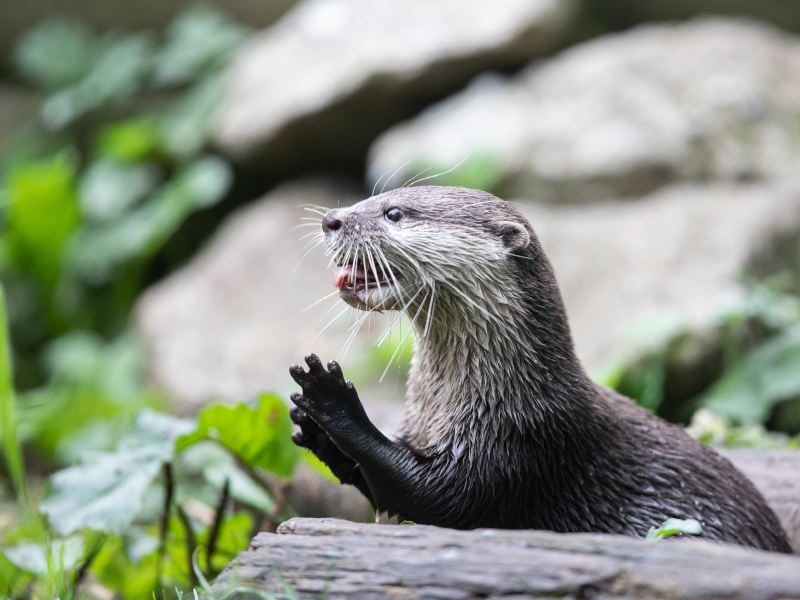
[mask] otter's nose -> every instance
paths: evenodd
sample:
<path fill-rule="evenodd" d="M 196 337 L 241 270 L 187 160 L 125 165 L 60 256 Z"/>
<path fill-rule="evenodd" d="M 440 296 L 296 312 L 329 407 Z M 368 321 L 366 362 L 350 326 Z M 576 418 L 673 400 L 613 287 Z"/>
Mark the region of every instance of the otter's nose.
<path fill-rule="evenodd" d="M 322 229 L 325 234 L 331 231 L 335 231 L 341 228 L 342 224 L 341 220 L 332 215 L 332 210 L 323 217 L 322 222 Z"/>

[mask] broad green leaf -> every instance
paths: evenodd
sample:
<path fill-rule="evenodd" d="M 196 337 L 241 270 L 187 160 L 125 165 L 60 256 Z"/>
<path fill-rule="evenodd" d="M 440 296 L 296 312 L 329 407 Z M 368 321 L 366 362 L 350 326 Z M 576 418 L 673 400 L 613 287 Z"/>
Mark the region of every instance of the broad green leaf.
<path fill-rule="evenodd" d="M 45 353 L 45 360 L 50 376 L 50 384 L 21 396 L 19 406 L 19 431 L 21 439 L 35 444 L 38 450 L 45 455 L 63 462 L 74 462 L 81 452 L 88 450 L 109 450 L 116 447 L 122 433 L 129 429 L 139 411 L 144 407 L 159 408 L 165 401 L 155 392 L 142 387 L 145 367 L 143 352 L 138 339 L 131 334 L 125 334 L 111 342 L 106 342 L 96 335 L 88 332 L 74 331 L 57 339 L 49 345 Z"/>
<path fill-rule="evenodd" d="M 222 68 L 229 62 L 235 52 L 247 38 L 249 30 L 235 22 L 226 14 L 211 6 L 205 5 L 198 5 L 185 10 L 171 23 L 167 31 L 167 44 L 157 58 L 154 77 L 157 84 L 164 85 L 186 84 L 205 72 Z"/>
<path fill-rule="evenodd" d="M 91 572 L 104 586 L 116 592 L 122 598 L 129 600 L 152 600 L 152 594 L 155 587 L 158 567 L 157 551 L 153 551 L 135 561 L 128 558 L 125 540 L 119 536 L 111 536 L 104 544 L 92 563 Z"/>
<path fill-rule="evenodd" d="M 50 494 L 40 503 L 40 511 L 47 516 L 53 530 L 62 535 L 67 535 L 82 528 L 111 533 L 120 533 L 126 530 L 142 511 L 151 485 L 160 475 L 164 464 L 174 457 L 175 439 L 193 429 L 193 423 L 144 409 L 138 416 L 134 430 L 122 440 L 116 452 L 89 453 L 82 464 L 59 471 L 50 479 Z"/>
<path fill-rule="evenodd" d="M 740 423 L 762 423 L 767 419 L 773 406 L 780 401 L 800 396 L 800 328 L 794 327 L 764 344 L 726 372 L 703 398 L 702 406 L 709 409 L 714 413 Z"/>
<path fill-rule="evenodd" d="M 162 143 L 162 136 L 160 121 L 152 117 L 140 117 L 109 125 L 102 128 L 98 137 L 97 150 L 101 156 L 112 158 L 124 162 L 136 162 L 144 159 L 156 151 Z"/>
<path fill-rule="evenodd" d="M 178 454 L 174 463 L 175 478 L 181 481 L 181 487 L 187 494 L 200 500 L 210 506 L 216 506 L 221 492 L 227 479 L 229 483 L 229 493 L 232 498 L 265 514 L 271 514 L 273 507 L 273 501 L 270 495 L 239 467 L 230 452 L 212 441 L 201 441 L 190 446 Z M 204 493 L 196 493 L 188 488 L 193 484 L 199 489 L 198 480 L 207 487 L 211 485 L 212 496 L 208 496 L 208 489 Z"/>
<path fill-rule="evenodd" d="M 2 447 L 8 472 L 18 497 L 23 499 L 26 488 L 26 477 L 17 428 L 16 403 L 14 388 L 12 359 L 4 288 L 0 283 L 0 436 L 2 436 Z"/>
<path fill-rule="evenodd" d="M 49 290 L 53 290 L 61 272 L 61 252 L 67 239 L 80 224 L 80 213 L 75 184 L 75 166 L 65 153 L 52 158 L 37 162 L 18 165 L 12 168 L 8 177 L 8 202 L 7 213 L 11 250 L 19 264 L 31 273 Z"/>
<path fill-rule="evenodd" d="M 702 525 L 696 520 L 692 519 L 680 520 L 682 519 L 669 518 L 659 528 L 651 527 L 647 534 L 646 539 L 650 541 L 655 541 L 665 537 L 682 533 L 693 535 L 700 535 L 702 532 Z"/>
<path fill-rule="evenodd" d="M 300 449 L 290 440 L 293 428 L 288 409 L 281 399 L 271 394 L 264 394 L 259 397 L 257 406 L 252 407 L 242 403 L 231 406 L 219 403 L 208 406 L 200 412 L 197 429 L 193 433 L 182 436 L 176 441 L 176 449 L 180 451 L 201 440 L 213 440 L 222 445 L 251 467 L 258 467 L 284 477 L 290 477 L 300 457 Z"/>
<path fill-rule="evenodd" d="M 74 121 L 88 112 L 111 102 L 128 97 L 140 90 L 152 65 L 154 49 L 152 36 L 145 33 L 123 35 L 109 34 L 93 43 L 92 51 L 94 60 L 87 74 L 78 82 L 70 87 L 60 90 L 45 101 L 42 110 L 42 119 L 50 128 L 59 129 Z"/>
<path fill-rule="evenodd" d="M 89 72 L 93 61 L 94 41 L 91 31 L 77 19 L 53 18 L 43 22 L 24 35 L 15 48 L 13 58 L 17 70 L 24 78 L 47 91 L 51 91 L 77 83 Z"/>
<path fill-rule="evenodd" d="M 46 575 L 54 569 L 67 570 L 72 570 L 81 562 L 85 553 L 83 536 L 71 536 L 62 540 L 54 540 L 50 542 L 52 559 L 56 564 L 48 568 L 47 549 L 44 544 L 21 544 L 3 548 L 2 552 L 8 560 L 23 571 L 37 575 Z"/>
<path fill-rule="evenodd" d="M 80 232 L 72 242 L 68 258 L 71 268 L 88 281 L 98 284 L 108 281 L 117 269 L 133 260 L 148 258 L 160 249 L 186 218 L 198 209 L 207 207 L 219 201 L 228 190 L 232 182 L 232 170 L 223 159 L 208 156 L 199 159 L 180 172 L 176 178 L 165 185 L 147 202 L 124 216 L 106 225 L 96 225 Z"/>
<path fill-rule="evenodd" d="M 224 95 L 225 89 L 224 75 L 208 76 L 193 86 L 170 113 L 164 118 L 164 146 L 168 152 L 179 159 L 184 160 L 194 156 L 206 146 L 211 135 L 214 115 L 218 106 Z"/>
<path fill-rule="evenodd" d="M 82 177 L 80 187 L 80 200 L 84 216 L 93 221 L 107 221 L 118 218 L 153 191 L 159 183 L 159 169 L 151 163 L 129 165 L 110 159 L 101 159 L 90 166 Z"/>

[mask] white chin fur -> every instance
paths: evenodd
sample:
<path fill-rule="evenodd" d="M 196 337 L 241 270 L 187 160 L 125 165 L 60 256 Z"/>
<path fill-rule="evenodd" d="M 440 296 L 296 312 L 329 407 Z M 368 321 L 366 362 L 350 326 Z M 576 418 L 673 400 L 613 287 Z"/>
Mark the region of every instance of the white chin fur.
<path fill-rule="evenodd" d="M 340 293 L 340 297 L 348 304 L 363 311 L 374 310 L 382 311 L 401 308 L 391 288 L 387 286 L 383 286 L 379 288 L 370 288 L 353 292 L 345 288 L 341 288 Z"/>

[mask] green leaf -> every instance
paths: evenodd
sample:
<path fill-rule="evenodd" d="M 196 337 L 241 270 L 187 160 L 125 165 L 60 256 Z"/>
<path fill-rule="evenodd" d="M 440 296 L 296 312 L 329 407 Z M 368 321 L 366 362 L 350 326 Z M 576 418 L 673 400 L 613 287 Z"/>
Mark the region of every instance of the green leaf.
<path fill-rule="evenodd" d="M 158 560 L 156 550 L 137 560 L 129 559 L 125 540 L 119 536 L 113 536 L 106 541 L 91 565 L 91 572 L 104 586 L 118 593 L 119 597 L 129 600 L 151 600 L 151 595 L 155 586 L 158 568 Z"/>
<path fill-rule="evenodd" d="M 0 435 L 2 435 L 3 450 L 8 470 L 18 498 L 23 499 L 26 488 L 26 476 L 18 437 L 11 351 L 4 288 L 0 283 Z"/>
<path fill-rule="evenodd" d="M 155 164 L 149 163 L 128 165 L 111 159 L 101 159 L 90 166 L 83 175 L 80 186 L 80 200 L 84 215 L 89 219 L 95 221 L 107 221 L 118 218 L 153 191 L 159 183 L 159 169 Z"/>
<path fill-rule="evenodd" d="M 37 575 L 46 575 L 55 568 L 62 570 L 72 570 L 81 562 L 85 554 L 83 536 L 71 536 L 62 540 L 54 540 L 50 542 L 51 557 L 57 564 L 48 566 L 48 548 L 43 544 L 21 544 L 4 548 L 2 551 L 6 558 L 23 571 Z"/>
<path fill-rule="evenodd" d="M 671 518 L 665 521 L 659 528 L 651 527 L 646 537 L 647 541 L 656 541 L 665 537 L 682 533 L 693 535 L 700 535 L 702 532 L 702 526 L 697 520 L 691 519 L 684 520 Z"/>
<path fill-rule="evenodd" d="M 200 412 L 197 430 L 190 434 L 181 436 L 176 443 L 176 450 L 180 451 L 202 440 L 213 440 L 225 447 L 250 467 L 258 467 L 284 477 L 290 477 L 300 457 L 300 449 L 290 440 L 293 428 L 288 409 L 281 399 L 271 394 L 264 394 L 259 397 L 257 407 L 251 407 L 243 403 L 232 406 L 219 403 L 208 406 Z"/>
<path fill-rule="evenodd" d="M 13 58 L 17 70 L 25 79 L 46 90 L 51 91 L 77 83 L 89 72 L 93 61 L 94 41 L 91 31 L 77 19 L 54 18 L 43 22 L 24 35 L 15 48 Z"/>
<path fill-rule="evenodd" d="M 199 159 L 180 172 L 176 178 L 165 185 L 147 202 L 119 219 L 103 225 L 97 224 L 80 232 L 71 243 L 67 259 L 72 270 L 88 281 L 97 284 L 107 282 L 119 268 L 136 259 L 142 260 L 151 256 L 164 244 L 190 214 L 199 209 L 207 207 L 219 201 L 228 190 L 232 182 L 232 170 L 226 162 L 219 158 L 208 156 Z"/>
<path fill-rule="evenodd" d="M 49 159 L 37 162 L 18 165 L 12 168 L 8 177 L 8 205 L 7 212 L 11 251 L 20 265 L 39 280 L 49 292 L 54 288 L 61 272 L 61 253 L 66 241 L 80 223 L 80 212 L 75 183 L 76 166 L 64 153 Z"/>
<path fill-rule="evenodd" d="M 170 25 L 167 31 L 167 44 L 157 58 L 154 77 L 157 84 L 164 85 L 178 85 L 188 83 L 203 73 L 224 67 L 247 38 L 250 30 L 233 21 L 227 14 L 209 5 L 198 5 L 184 10 Z"/>
<path fill-rule="evenodd" d="M 740 423 L 763 423 L 769 416 L 774 405 L 779 402 L 800 395 L 800 328 L 796 326 L 764 344 L 728 370 L 703 398 L 701 404 L 716 414 Z"/>
<path fill-rule="evenodd" d="M 152 65 L 154 46 L 152 36 L 146 33 L 124 35 L 108 34 L 92 45 L 93 62 L 87 74 L 73 86 L 60 90 L 45 101 L 42 110 L 42 118 L 46 125 L 53 129 L 59 129 L 81 117 L 88 112 L 116 100 L 128 97 L 140 90 Z"/>
<path fill-rule="evenodd" d="M 123 162 L 136 162 L 142 160 L 157 150 L 162 142 L 162 135 L 160 121 L 152 117 L 140 117 L 109 125 L 102 128 L 98 136 L 97 149 L 101 156 L 113 158 Z"/>
<path fill-rule="evenodd" d="M 50 493 L 40 505 L 40 511 L 47 516 L 52 528 L 61 535 L 67 535 L 82 528 L 111 533 L 120 533 L 129 528 L 145 506 L 145 497 L 154 482 L 161 474 L 163 465 L 174 457 L 175 439 L 192 430 L 193 423 L 144 409 L 137 418 L 134 430 L 122 440 L 117 451 L 89 453 L 83 463 L 57 472 L 50 480 Z"/>

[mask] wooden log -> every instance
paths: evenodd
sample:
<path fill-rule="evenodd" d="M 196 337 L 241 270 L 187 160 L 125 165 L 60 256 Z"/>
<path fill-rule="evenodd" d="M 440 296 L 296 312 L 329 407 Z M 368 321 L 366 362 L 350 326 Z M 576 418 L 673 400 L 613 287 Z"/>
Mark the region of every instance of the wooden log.
<path fill-rule="evenodd" d="M 295 519 L 283 523 L 276 534 L 262 533 L 256 536 L 249 548 L 217 578 L 214 586 L 217 598 L 233 587 L 245 586 L 287 598 L 285 583 L 299 598 L 321 598 L 326 589 L 328 599 L 375 600 L 383 598 L 461 600 L 481 598 L 519 600 L 548 597 L 589 598 L 642 598 L 757 600 L 800 598 L 800 556 L 762 552 L 697 540 L 666 540 L 651 542 L 631 537 L 594 534 L 562 534 L 530 530 L 487 530 L 459 531 L 430 526 L 361 524 L 332 519 Z"/>
<path fill-rule="evenodd" d="M 560 534 L 542 531 L 485 530 L 459 531 L 435 527 L 362 524 L 333 519 L 293 519 L 281 525 L 277 534 L 262 533 L 255 537 L 249 550 L 228 566 L 213 585 L 218 598 L 234 587 L 243 586 L 289 599 L 285 585 L 300 598 L 321 598 L 325 589 L 329 599 L 373 600 L 380 598 L 455 600 L 487 599 L 520 600 L 548 597 L 564 597 L 579 600 L 594 598 L 641 598 L 759 600 L 800 599 L 800 557 L 761 552 L 692 539 L 669 539 L 654 543 L 630 537 L 595 534 Z M 796 552 L 800 546 L 800 451 L 731 450 L 722 452 L 754 482 L 775 509 L 791 536 Z"/>

